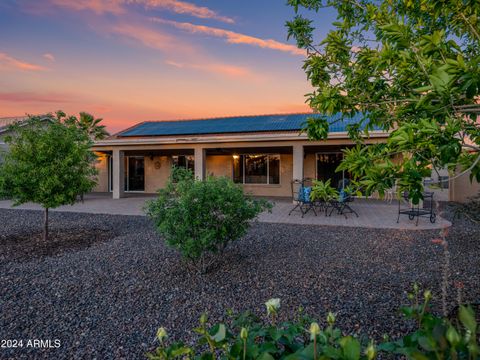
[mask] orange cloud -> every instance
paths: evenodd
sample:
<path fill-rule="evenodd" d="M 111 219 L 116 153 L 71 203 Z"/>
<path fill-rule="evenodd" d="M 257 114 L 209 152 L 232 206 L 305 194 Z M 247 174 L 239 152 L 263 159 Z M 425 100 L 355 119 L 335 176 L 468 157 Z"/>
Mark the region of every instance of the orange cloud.
<path fill-rule="evenodd" d="M 64 103 L 71 102 L 71 100 L 63 94 L 43 93 L 29 92 L 0 92 L 0 101 L 12 102 L 27 103 Z"/>
<path fill-rule="evenodd" d="M 0 53 L 0 70 L 9 70 L 14 69 L 12 70 L 29 71 L 43 71 L 47 70 L 47 69 L 39 65 L 34 64 L 23 61 L 15 58 L 5 53 Z"/>
<path fill-rule="evenodd" d="M 144 4 L 147 8 L 163 8 L 176 13 L 181 14 L 187 14 L 195 17 L 209 19 L 213 19 L 227 23 L 233 23 L 235 22 L 232 18 L 224 16 L 219 15 L 217 12 L 206 7 L 202 7 L 188 2 L 177 0 L 128 0 L 129 2 L 138 3 Z"/>
<path fill-rule="evenodd" d="M 156 18 L 151 18 L 152 21 L 173 26 L 191 33 L 200 33 L 218 37 L 225 38 L 228 43 L 237 44 L 244 44 L 286 52 L 296 55 L 305 55 L 305 52 L 295 46 L 284 43 L 271 39 L 263 39 L 231 31 L 218 28 L 183 22 L 179 22 Z"/>
<path fill-rule="evenodd" d="M 92 11 L 98 14 L 110 13 L 118 15 L 126 12 L 124 5 L 131 4 L 137 4 L 144 5 L 147 9 L 152 8 L 156 8 L 165 9 L 180 14 L 187 14 L 198 18 L 213 19 L 228 23 L 235 23 L 232 18 L 220 15 L 215 11 L 206 7 L 196 5 L 188 2 L 177 0 L 49 0 L 54 5 L 78 11 L 85 10 Z"/>
<path fill-rule="evenodd" d="M 217 64 L 213 63 L 205 64 L 201 64 L 181 63 L 170 60 L 165 61 L 166 64 L 174 67 L 181 68 L 193 69 L 207 72 L 239 78 L 252 76 L 252 74 L 248 68 L 238 66 L 223 64 Z"/>
<path fill-rule="evenodd" d="M 58 6 L 67 8 L 78 11 L 83 10 L 87 10 L 95 12 L 97 14 L 109 13 L 118 14 L 124 13 L 124 10 L 121 4 L 125 1 L 121 0 L 50 0 L 52 4 Z"/>

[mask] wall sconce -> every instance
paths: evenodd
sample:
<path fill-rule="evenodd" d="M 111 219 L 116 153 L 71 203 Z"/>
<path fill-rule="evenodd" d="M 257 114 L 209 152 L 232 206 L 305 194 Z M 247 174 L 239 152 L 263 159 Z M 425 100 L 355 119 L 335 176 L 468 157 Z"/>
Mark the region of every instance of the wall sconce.
<path fill-rule="evenodd" d="M 239 160 L 239 155 L 234 154 L 233 157 L 233 159 L 237 160 L 238 158 Z"/>

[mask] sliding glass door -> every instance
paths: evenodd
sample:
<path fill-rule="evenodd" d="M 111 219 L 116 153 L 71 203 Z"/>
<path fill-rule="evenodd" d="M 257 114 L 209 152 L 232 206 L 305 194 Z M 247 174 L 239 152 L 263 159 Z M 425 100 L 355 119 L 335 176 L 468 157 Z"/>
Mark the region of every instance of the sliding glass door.
<path fill-rule="evenodd" d="M 125 191 L 141 192 L 145 190 L 145 180 L 144 161 L 144 157 L 136 156 L 126 156 L 125 177 Z"/>
<path fill-rule="evenodd" d="M 343 158 L 343 153 L 339 152 L 326 152 L 322 153 L 316 153 L 316 165 L 317 179 L 324 181 L 330 179 L 331 183 L 330 184 L 335 188 L 339 187 L 340 182 L 344 177 L 344 172 L 337 172 L 335 171 L 340 164 Z"/>

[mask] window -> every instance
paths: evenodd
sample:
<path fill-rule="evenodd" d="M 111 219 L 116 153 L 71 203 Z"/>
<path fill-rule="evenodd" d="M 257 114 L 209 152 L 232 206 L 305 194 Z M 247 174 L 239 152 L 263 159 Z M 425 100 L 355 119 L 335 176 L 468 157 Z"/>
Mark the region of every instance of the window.
<path fill-rule="evenodd" d="M 177 156 L 172 156 L 173 164 L 174 166 L 178 167 L 182 167 L 191 170 L 193 173 L 194 169 L 194 156 L 192 155 L 179 155 Z"/>
<path fill-rule="evenodd" d="M 254 155 L 234 155 L 233 160 L 233 179 L 235 183 L 250 184 L 280 184 L 280 155 L 264 154 L 256 154 Z"/>

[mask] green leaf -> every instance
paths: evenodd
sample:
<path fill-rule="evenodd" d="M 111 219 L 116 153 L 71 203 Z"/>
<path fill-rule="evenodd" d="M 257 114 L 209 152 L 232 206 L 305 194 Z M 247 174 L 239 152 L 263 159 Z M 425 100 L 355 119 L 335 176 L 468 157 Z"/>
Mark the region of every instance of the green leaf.
<path fill-rule="evenodd" d="M 358 360 L 360 357 L 361 351 L 361 347 L 359 341 L 351 336 L 346 336 L 348 337 L 344 337 L 340 340 L 340 344 L 342 348 L 343 352 L 343 354 L 346 360 Z"/>
<path fill-rule="evenodd" d="M 261 354 L 260 355 L 257 359 L 258 360 L 275 360 L 273 356 L 269 353 L 267 352 L 265 352 Z"/>
<path fill-rule="evenodd" d="M 468 330 L 473 334 L 477 334 L 476 333 L 477 324 L 475 319 L 475 315 L 472 308 L 464 306 L 460 306 L 459 313 L 459 318 L 461 322 L 465 327 Z"/>
<path fill-rule="evenodd" d="M 217 332 L 212 336 L 213 340 L 214 340 L 217 342 L 222 342 L 224 339 L 225 341 L 226 333 L 226 328 L 224 324 L 220 324 L 219 323 Z"/>

